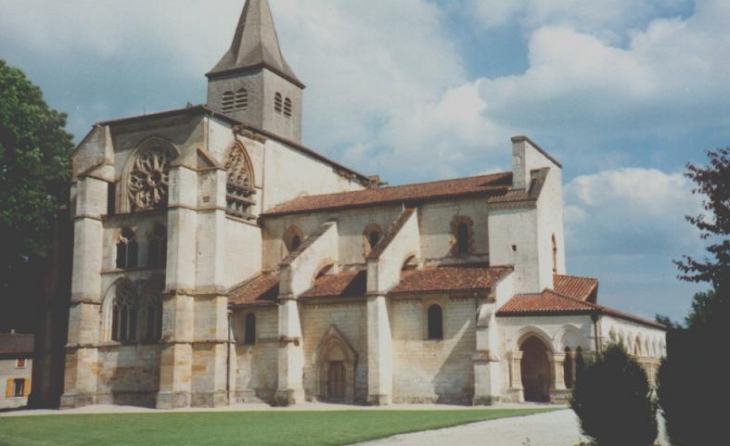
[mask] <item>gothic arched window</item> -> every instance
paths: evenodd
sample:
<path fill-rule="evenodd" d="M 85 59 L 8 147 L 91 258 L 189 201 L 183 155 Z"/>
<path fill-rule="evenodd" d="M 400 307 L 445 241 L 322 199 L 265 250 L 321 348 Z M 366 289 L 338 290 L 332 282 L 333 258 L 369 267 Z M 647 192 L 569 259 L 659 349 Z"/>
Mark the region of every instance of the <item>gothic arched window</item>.
<path fill-rule="evenodd" d="M 246 315 L 245 322 L 245 326 L 244 345 L 254 345 L 256 341 L 256 321 L 255 314 L 251 312 Z"/>
<path fill-rule="evenodd" d="M 123 269 L 136 268 L 138 265 L 138 245 L 134 231 L 129 228 L 123 228 L 116 245 L 116 268 Z"/>
<path fill-rule="evenodd" d="M 474 245 L 473 224 L 473 220 L 467 216 L 457 216 L 452 220 L 451 227 L 451 232 L 453 239 L 453 243 L 451 251 L 453 256 L 464 256 L 472 253 Z"/>
<path fill-rule="evenodd" d="M 375 247 L 381 240 L 383 236 L 383 231 L 381 227 L 375 223 L 371 223 L 366 226 L 362 233 L 363 237 L 364 256 L 368 256 Z"/>
<path fill-rule="evenodd" d="M 121 283 L 117 288 L 114 300 L 112 314 L 112 340 L 125 343 L 131 342 L 136 340 L 137 330 L 137 323 L 138 301 L 137 296 L 130 283 Z"/>
<path fill-rule="evenodd" d="M 147 266 L 151 268 L 164 268 L 166 265 L 167 243 L 167 232 L 165 227 L 160 224 L 156 224 L 149 236 L 148 240 L 148 257 Z"/>
<path fill-rule="evenodd" d="M 161 339 L 162 329 L 163 301 L 164 281 L 160 278 L 153 278 L 145 287 L 142 297 L 142 309 L 143 313 L 140 321 L 145 324 L 145 331 L 143 339 L 148 342 L 156 342 Z"/>
<path fill-rule="evenodd" d="M 254 218 L 251 212 L 251 208 L 255 203 L 252 197 L 255 193 L 252 166 L 242 146 L 236 145 L 231 151 L 225 167 L 227 171 L 227 214 L 249 219 Z"/>
<path fill-rule="evenodd" d="M 438 304 L 434 304 L 429 307 L 427 312 L 428 334 L 428 339 L 433 340 L 438 340 L 443 339 L 443 314 L 442 309 Z"/>
<path fill-rule="evenodd" d="M 141 149 L 134 160 L 129 176 L 128 193 L 131 211 L 138 211 L 163 208 L 167 206 L 168 198 L 169 174 L 170 164 L 175 155 L 173 149 L 156 145 Z"/>
<path fill-rule="evenodd" d="M 302 242 L 304 238 L 302 231 L 296 226 L 291 226 L 285 232 L 282 238 L 286 251 L 283 255 L 283 257 L 292 253 L 300 247 Z"/>

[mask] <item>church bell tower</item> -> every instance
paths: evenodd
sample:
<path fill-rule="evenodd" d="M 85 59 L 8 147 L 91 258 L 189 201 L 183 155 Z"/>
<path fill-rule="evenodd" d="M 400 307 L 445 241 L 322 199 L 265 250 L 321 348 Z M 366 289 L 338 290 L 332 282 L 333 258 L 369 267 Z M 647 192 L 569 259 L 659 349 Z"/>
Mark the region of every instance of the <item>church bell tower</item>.
<path fill-rule="evenodd" d="M 237 26 L 231 47 L 214 68 L 208 74 L 208 91 L 207 106 L 245 124 L 295 142 L 301 143 L 302 103 L 304 84 L 299 80 L 282 55 L 268 0 L 247 0 Z"/>

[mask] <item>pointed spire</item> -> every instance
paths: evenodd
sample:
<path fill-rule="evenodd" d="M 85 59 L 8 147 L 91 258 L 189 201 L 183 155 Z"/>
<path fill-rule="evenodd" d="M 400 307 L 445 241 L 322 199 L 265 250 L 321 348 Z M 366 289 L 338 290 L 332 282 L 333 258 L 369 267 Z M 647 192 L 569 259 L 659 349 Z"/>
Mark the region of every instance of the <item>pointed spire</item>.
<path fill-rule="evenodd" d="M 231 47 L 216 66 L 206 75 L 209 77 L 226 72 L 235 71 L 261 66 L 265 66 L 303 89 L 304 86 L 291 69 L 282 55 L 268 0 L 247 0 L 240 18 Z"/>

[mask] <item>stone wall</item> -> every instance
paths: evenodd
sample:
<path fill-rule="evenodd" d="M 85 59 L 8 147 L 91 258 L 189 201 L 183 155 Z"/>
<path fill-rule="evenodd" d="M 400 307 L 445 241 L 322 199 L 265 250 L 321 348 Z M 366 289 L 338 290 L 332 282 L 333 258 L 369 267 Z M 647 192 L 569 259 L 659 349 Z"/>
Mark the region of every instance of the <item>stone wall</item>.
<path fill-rule="evenodd" d="M 367 396 L 367 338 L 366 303 L 364 299 L 358 299 L 351 302 L 311 303 L 300 304 L 300 310 L 304 347 L 304 384 L 305 394 L 308 400 L 318 399 L 321 394 L 319 386 L 320 374 L 324 365 L 319 360 L 325 346 L 320 344 L 333 326 L 355 354 L 354 363 L 354 402 L 365 403 Z"/>
<path fill-rule="evenodd" d="M 474 298 L 451 298 L 442 296 L 407 299 L 403 298 L 393 299 L 389 302 L 389 310 L 393 340 L 393 403 L 436 403 L 471 404 L 474 393 L 474 374 L 473 357 L 476 346 L 475 321 L 476 303 Z M 427 308 L 433 304 L 441 305 L 443 312 L 443 340 L 427 340 Z"/>
<path fill-rule="evenodd" d="M 96 404 L 136 405 L 135 406 L 155 407 L 155 400 L 159 385 L 160 345 L 114 345 L 99 348 L 98 359 L 97 387 Z"/>
<path fill-rule="evenodd" d="M 236 365 L 235 380 L 232 384 L 235 389 L 235 402 L 251 402 L 257 399 L 272 403 L 277 387 L 278 370 L 278 352 L 279 344 L 277 307 L 270 308 L 260 308 L 235 312 L 232 319 L 232 327 L 234 335 L 235 348 L 233 360 Z M 244 345 L 245 321 L 246 315 L 250 312 L 254 312 L 256 319 L 256 342 L 252 345 Z"/>

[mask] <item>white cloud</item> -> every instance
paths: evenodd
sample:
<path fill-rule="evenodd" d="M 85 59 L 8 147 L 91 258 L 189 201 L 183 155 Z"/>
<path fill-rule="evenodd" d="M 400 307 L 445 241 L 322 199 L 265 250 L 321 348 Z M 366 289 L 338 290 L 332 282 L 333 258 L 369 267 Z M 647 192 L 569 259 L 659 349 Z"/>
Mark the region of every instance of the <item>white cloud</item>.
<path fill-rule="evenodd" d="M 576 177 L 565 186 L 566 226 L 571 237 L 565 237 L 573 247 L 574 252 L 597 255 L 663 253 L 677 256 L 697 248 L 700 243 L 697 231 L 684 219 L 684 215 L 695 215 L 701 211 L 700 197 L 691 193 L 692 183 L 680 173 L 668 174 L 655 169 L 624 168 L 604 171 L 595 174 Z"/>
<path fill-rule="evenodd" d="M 692 0 L 513 0 L 509 1 L 497 0 L 467 0 L 467 9 L 471 11 L 484 27 L 489 28 L 508 25 L 514 26 L 515 21 L 528 29 L 534 29 L 547 25 L 566 26 L 584 32 L 593 34 L 609 41 L 619 42 L 631 30 L 641 26 L 647 21 L 660 15 L 672 17 L 687 9 Z"/>
<path fill-rule="evenodd" d="M 730 8 L 724 3 L 716 1 L 700 1 L 697 6 L 696 13 L 688 19 L 659 19 L 652 22 L 645 31 L 635 33 L 626 48 L 613 46 L 593 36 L 566 26 L 543 26 L 532 32 L 529 41 L 529 69 L 523 74 L 482 81 L 481 93 L 488 110 L 485 117 L 499 126 L 518 123 L 531 133 L 563 141 L 607 141 L 616 136 L 661 138 L 681 135 L 709 125 L 717 126 L 730 121 L 730 104 L 726 99 L 730 94 L 730 64 L 719 54 L 730 54 L 730 36 L 725 27 L 730 20 Z M 578 143 L 566 147 L 567 155 L 597 156 Z"/>

